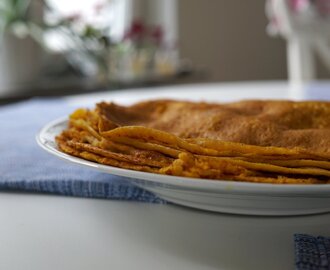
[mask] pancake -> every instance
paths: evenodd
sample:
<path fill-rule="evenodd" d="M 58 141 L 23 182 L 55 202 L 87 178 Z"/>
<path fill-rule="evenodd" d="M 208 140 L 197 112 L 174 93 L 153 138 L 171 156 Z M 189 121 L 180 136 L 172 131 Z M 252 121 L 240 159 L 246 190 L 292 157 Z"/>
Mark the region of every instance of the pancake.
<path fill-rule="evenodd" d="M 112 139 L 112 141 L 121 143 L 135 147 L 138 149 L 145 149 L 158 152 L 171 157 L 177 158 L 178 156 L 182 151 L 176 148 L 173 148 L 173 146 L 165 146 L 160 144 L 141 141 L 134 139 L 126 137 L 117 137 Z"/>
<path fill-rule="evenodd" d="M 309 175 L 292 175 L 272 173 L 266 173 L 250 170 L 243 166 L 234 163 L 229 160 L 222 160 L 219 162 L 205 162 L 205 160 L 198 159 L 193 155 L 185 153 L 181 153 L 177 159 L 169 166 L 159 171 L 162 173 L 172 175 L 199 178 L 213 179 L 230 180 L 249 182 L 269 183 L 276 184 L 324 184 L 330 182 L 328 178 L 325 179 L 316 175 L 313 176 Z"/>
<path fill-rule="evenodd" d="M 283 147 L 286 148 L 301 148 L 310 152 L 327 154 L 329 159 L 330 147 L 330 129 L 330 102 L 311 101 L 301 102 L 268 100 L 266 101 L 254 100 L 223 104 L 200 103 L 170 100 L 156 100 L 138 103 L 132 106 L 126 107 L 104 102 L 97 104 L 96 112 L 101 115 L 116 126 L 142 126 L 168 132 L 182 138 L 202 138 L 213 139 L 228 142 L 236 142 L 248 145 Z"/>
<path fill-rule="evenodd" d="M 154 173 L 158 173 L 158 169 L 149 166 L 137 165 L 129 163 L 116 160 L 111 158 L 103 157 L 99 155 L 85 151 L 83 151 L 79 153 L 79 157 L 92 161 L 96 162 L 101 164 L 108 165 L 125 169 L 129 169 L 139 171 Z"/>
<path fill-rule="evenodd" d="M 119 127 L 108 131 L 101 132 L 101 136 L 105 137 L 112 140 L 116 140 L 119 138 L 133 138 L 156 143 L 164 144 L 172 147 L 176 149 L 186 150 L 195 154 L 215 156 L 238 156 L 256 157 L 264 156 L 273 158 L 276 156 L 292 158 L 304 158 L 319 159 L 328 158 L 327 154 L 311 152 L 301 148 L 294 148 L 290 149 L 282 147 L 266 147 L 242 144 L 240 143 L 226 142 L 214 140 L 204 139 L 187 140 L 166 132 L 150 128 L 139 126 L 127 126 L 123 127 Z"/>
<path fill-rule="evenodd" d="M 330 103 L 326 102 L 259 101 L 247 101 L 223 104 L 199 103 L 170 100 L 154 100 L 140 103 L 126 107 L 104 102 L 97 104 L 95 110 L 78 109 L 70 117 L 68 129 L 62 132 L 56 139 L 60 150 L 72 155 L 107 165 L 128 169 L 186 177 L 283 184 L 319 184 L 329 183 L 330 173 Z"/>
<path fill-rule="evenodd" d="M 122 168 L 126 169 L 130 169 L 140 171 L 156 173 L 160 170 L 157 168 L 145 165 L 139 165 L 129 162 L 118 159 L 115 159 L 110 157 L 99 155 L 93 152 L 89 151 L 83 151 L 82 148 L 80 149 L 74 144 L 70 143 L 70 141 L 66 141 L 64 137 L 60 136 L 56 136 L 56 141 L 60 150 L 68 154 L 85 159 L 87 160 L 96 162 L 101 164 L 113 166 Z"/>
<path fill-rule="evenodd" d="M 136 150 L 134 153 L 126 154 L 110 151 L 102 148 L 85 143 L 81 143 L 72 141 L 68 141 L 67 144 L 70 147 L 80 151 L 88 152 L 96 154 L 100 156 L 114 159 L 118 161 L 121 161 L 139 165 L 145 165 L 153 167 L 157 167 L 161 168 L 167 166 L 168 166 L 172 163 L 173 159 L 162 155 L 156 152 L 138 151 Z"/>

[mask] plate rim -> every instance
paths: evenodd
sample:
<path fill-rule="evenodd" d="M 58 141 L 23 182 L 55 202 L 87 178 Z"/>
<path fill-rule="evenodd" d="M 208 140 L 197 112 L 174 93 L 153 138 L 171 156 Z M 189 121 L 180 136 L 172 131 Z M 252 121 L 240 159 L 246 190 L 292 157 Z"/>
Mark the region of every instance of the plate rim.
<path fill-rule="evenodd" d="M 311 185 L 299 184 L 282 184 L 260 183 L 221 180 L 199 179 L 194 178 L 159 174 L 125 169 L 107 165 L 105 165 L 75 157 L 62 152 L 56 148 L 52 147 L 50 143 L 56 144 L 55 140 L 50 141 L 44 137 L 49 131 L 52 128 L 59 125 L 67 125 L 68 117 L 64 116 L 51 121 L 42 127 L 36 135 L 35 138 L 38 145 L 49 153 L 65 161 L 114 175 L 132 179 L 137 179 L 159 184 L 172 185 L 186 189 L 189 188 L 195 190 L 205 190 L 215 192 L 223 191 L 228 192 L 239 193 L 239 192 L 262 195 L 299 195 L 303 195 L 307 197 L 319 197 L 330 196 L 330 184 L 315 184 Z"/>

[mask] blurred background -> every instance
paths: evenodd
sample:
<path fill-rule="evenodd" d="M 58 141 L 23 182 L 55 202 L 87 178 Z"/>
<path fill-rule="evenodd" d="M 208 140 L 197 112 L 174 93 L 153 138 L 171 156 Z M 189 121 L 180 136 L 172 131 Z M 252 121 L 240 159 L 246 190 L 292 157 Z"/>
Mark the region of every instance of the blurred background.
<path fill-rule="evenodd" d="M 183 0 L 0 0 L 0 100 L 18 99 L 36 96 L 51 96 L 75 94 L 106 90 L 161 85 L 206 82 L 285 80 L 296 82 L 329 78 L 330 62 L 328 45 L 330 4 L 328 0 L 271 0 L 265 1 Z"/>

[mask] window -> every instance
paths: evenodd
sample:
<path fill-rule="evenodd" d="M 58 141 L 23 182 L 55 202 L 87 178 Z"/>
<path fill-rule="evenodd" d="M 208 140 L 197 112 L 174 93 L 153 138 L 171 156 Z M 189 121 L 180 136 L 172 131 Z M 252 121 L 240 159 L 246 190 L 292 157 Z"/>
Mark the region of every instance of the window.
<path fill-rule="evenodd" d="M 46 0 L 51 10 L 45 11 L 45 20 L 49 23 L 53 23 L 62 18 L 68 18 L 77 19 L 77 24 L 89 24 L 95 26 L 109 26 L 109 34 L 114 41 L 120 40 L 123 36 L 130 16 L 128 10 L 129 10 L 130 0 L 113 0 L 109 1 L 103 0 L 87 0 L 83 1 L 79 0 Z M 53 51 L 62 51 L 67 49 L 69 45 L 68 41 L 64 40 L 58 32 L 54 31 L 49 31 L 45 38 L 46 45 Z"/>

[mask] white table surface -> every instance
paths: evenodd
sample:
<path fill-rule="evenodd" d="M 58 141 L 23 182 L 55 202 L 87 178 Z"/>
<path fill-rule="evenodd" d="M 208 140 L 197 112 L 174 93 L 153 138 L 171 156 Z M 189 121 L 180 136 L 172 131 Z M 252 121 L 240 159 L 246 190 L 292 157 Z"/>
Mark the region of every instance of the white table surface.
<path fill-rule="evenodd" d="M 297 233 L 330 236 L 330 214 L 315 215 L 295 217 L 260 217 L 233 215 L 205 212 L 172 205 L 162 205 L 94 199 L 71 198 L 58 196 L 15 193 L 0 193 L 0 269 L 20 270 L 63 269 L 118 269 L 122 270 L 141 269 L 145 270 L 164 269 L 196 270 L 201 269 L 269 269 L 294 269 L 294 257 L 293 234 Z M 162 96 L 180 98 L 190 94 L 191 99 L 220 100 L 226 101 L 244 98 L 284 98 L 293 97 L 299 100 L 310 92 L 290 92 L 285 83 L 267 83 L 231 84 L 175 87 L 128 93 L 129 92 L 108 93 L 100 95 L 67 98 L 68 102 L 74 106 L 89 105 L 100 99 L 113 99 L 127 104 L 140 99 Z M 325 97 L 330 94 L 324 91 L 329 86 L 323 83 L 311 97 L 317 98 L 320 93 Z M 202 96 L 204 88 L 214 93 L 206 97 Z"/>
<path fill-rule="evenodd" d="M 294 269 L 294 256 L 293 233 L 302 233 L 330 236 L 330 214 L 296 217 L 254 217 L 204 212 L 176 206 L 91 199 L 85 199 L 43 195 L 17 194 L 2 193 L 0 197 L 0 269 L 22 270 L 61 269 L 65 270 L 80 269 L 119 269 L 126 270 L 137 269 L 146 270 L 157 269 L 204 270 L 219 269 L 261 269 L 276 270 Z"/>

